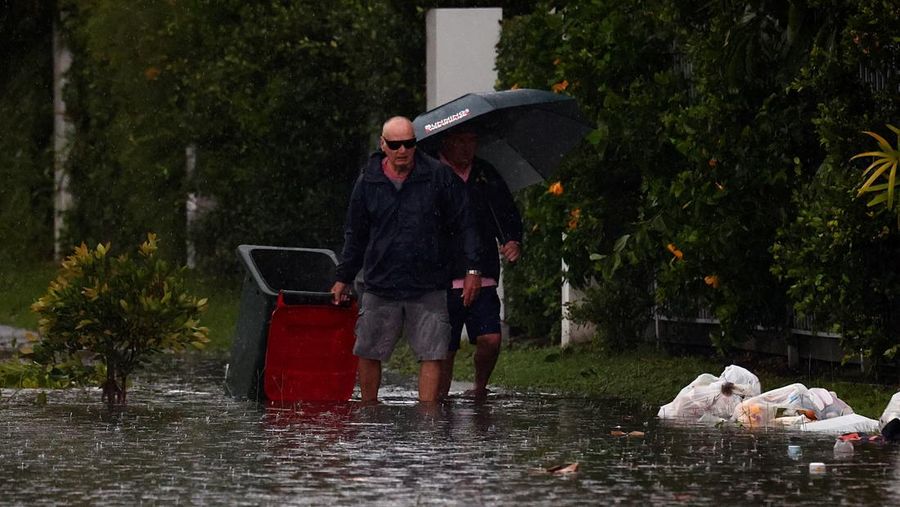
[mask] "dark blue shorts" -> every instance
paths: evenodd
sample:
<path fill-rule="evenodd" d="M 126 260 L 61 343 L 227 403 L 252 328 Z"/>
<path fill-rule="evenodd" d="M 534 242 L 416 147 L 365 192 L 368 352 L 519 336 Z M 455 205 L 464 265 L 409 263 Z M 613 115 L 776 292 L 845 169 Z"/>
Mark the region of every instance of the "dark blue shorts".
<path fill-rule="evenodd" d="M 465 324 L 470 343 L 475 344 L 478 336 L 490 334 L 497 334 L 501 333 L 500 316 L 500 302 L 495 286 L 482 288 L 473 304 L 468 308 L 463 305 L 462 296 L 462 289 L 452 289 L 448 291 L 448 309 L 450 317 L 451 335 L 449 350 L 454 352 L 460 348 L 462 329 Z"/>

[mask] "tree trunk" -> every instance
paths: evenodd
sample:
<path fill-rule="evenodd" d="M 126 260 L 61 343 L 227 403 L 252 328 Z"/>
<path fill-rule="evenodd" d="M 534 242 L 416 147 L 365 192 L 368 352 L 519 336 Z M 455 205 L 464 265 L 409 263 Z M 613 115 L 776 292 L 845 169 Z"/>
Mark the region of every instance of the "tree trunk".
<path fill-rule="evenodd" d="M 102 387 L 102 396 L 104 401 L 111 407 L 125 403 L 125 392 L 123 387 L 120 387 L 115 378 L 115 370 L 107 363 L 107 378 Z"/>

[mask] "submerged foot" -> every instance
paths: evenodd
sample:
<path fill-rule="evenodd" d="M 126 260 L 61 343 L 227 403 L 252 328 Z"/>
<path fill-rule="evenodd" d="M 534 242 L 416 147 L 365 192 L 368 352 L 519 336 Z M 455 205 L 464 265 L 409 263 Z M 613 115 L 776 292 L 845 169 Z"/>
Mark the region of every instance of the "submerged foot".
<path fill-rule="evenodd" d="M 477 400 L 485 400 L 491 392 L 488 388 L 480 388 L 482 389 L 475 388 L 463 392 L 461 396 L 465 398 L 471 398 Z"/>

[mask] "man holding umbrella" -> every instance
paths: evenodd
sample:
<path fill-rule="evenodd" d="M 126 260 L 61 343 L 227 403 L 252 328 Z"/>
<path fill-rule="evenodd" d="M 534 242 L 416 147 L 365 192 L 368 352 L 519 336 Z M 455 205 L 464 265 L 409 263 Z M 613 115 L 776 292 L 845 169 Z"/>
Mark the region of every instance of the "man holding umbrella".
<path fill-rule="evenodd" d="M 381 363 L 389 358 L 400 335 L 405 336 L 420 363 L 419 380 L 419 401 L 433 402 L 438 400 L 441 362 L 447 355 L 450 332 L 445 294 L 449 278 L 449 234 L 453 233 L 461 249 L 465 268 L 476 273 L 480 262 L 480 245 L 464 187 L 447 167 L 416 149 L 417 142 L 412 123 L 405 117 L 393 117 L 384 123 L 380 140 L 381 151 L 372 155 L 354 185 L 347 214 L 341 263 L 337 266 L 336 281 L 331 290 L 334 304 L 348 299 L 348 287 L 362 266 L 367 290 L 362 296 L 355 334 L 354 354 L 359 357 L 359 383 L 363 402 L 377 402 L 381 378 Z M 471 304 L 480 288 L 480 277 L 473 274 L 465 276 L 462 292 L 464 304 Z"/>
<path fill-rule="evenodd" d="M 522 233 L 521 219 L 509 193 L 542 181 L 553 173 L 566 153 L 573 149 L 592 128 L 582 115 L 574 98 L 543 90 L 527 89 L 514 90 L 468 93 L 421 114 L 413 121 L 420 147 L 430 152 L 440 152 L 445 160 L 466 183 L 476 213 L 485 252 L 492 250 L 488 245 L 499 244 L 500 254 L 510 262 L 519 258 Z M 471 339 L 475 336 L 476 350 L 476 380 L 473 395 L 483 397 L 487 392 L 486 385 L 499 354 L 499 304 L 496 300 L 495 289 L 488 288 L 470 309 L 466 306 L 451 311 L 455 316 L 454 336 L 457 342 L 464 323 Z M 480 269 L 485 285 L 491 286 L 499 274 L 499 257 L 485 253 Z M 452 375 L 452 355 L 442 373 L 442 394 L 446 394 Z M 450 294 L 450 306 L 459 301 L 458 294 Z M 457 266 L 453 275 L 459 277 L 464 272 Z"/>
<path fill-rule="evenodd" d="M 488 394 L 487 384 L 499 356 L 501 340 L 500 303 L 497 290 L 500 273 L 500 261 L 492 246 L 498 246 L 500 254 L 509 262 L 515 262 L 521 256 L 522 224 L 521 217 L 506 183 L 489 163 L 475 157 L 477 146 L 477 134 L 474 129 L 464 126 L 447 132 L 442 138 L 439 155 L 442 162 L 450 166 L 466 187 L 470 208 L 474 214 L 483 250 L 478 272 L 481 278 L 481 291 L 470 305 L 465 304 L 463 288 L 468 271 L 462 241 L 454 241 L 453 283 L 447 298 L 452 333 L 449 354 L 442 364 L 440 396 L 445 398 L 449 392 L 456 352 L 460 346 L 462 329 L 465 325 L 470 342 L 477 347 L 474 355 L 475 377 L 474 388 L 466 394 L 482 400 Z"/>

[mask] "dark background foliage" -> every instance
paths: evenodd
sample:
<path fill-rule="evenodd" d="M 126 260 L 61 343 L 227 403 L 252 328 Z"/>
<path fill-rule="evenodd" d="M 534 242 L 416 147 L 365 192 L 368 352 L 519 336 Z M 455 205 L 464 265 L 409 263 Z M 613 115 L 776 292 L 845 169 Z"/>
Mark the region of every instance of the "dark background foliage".
<path fill-rule="evenodd" d="M 854 198 L 864 164 L 849 162 L 853 154 L 873 148 L 861 131 L 873 129 L 887 135 L 885 124 L 895 122 L 900 99 L 898 10 L 888 2 L 791 1 L 787 2 L 650 2 L 566 2 L 553 11 L 550 2 L 505 24 L 498 62 L 502 86 L 561 87 L 580 101 L 599 127 L 584 150 L 559 172 L 565 193 L 557 198 L 533 189 L 526 198 L 529 238 L 525 269 L 539 278 L 531 287 L 545 287 L 560 276 L 558 254 L 562 252 L 574 282 L 588 288 L 588 298 L 573 314 L 598 323 L 598 337 L 611 347 L 623 347 L 641 338 L 654 304 L 671 315 L 692 317 L 704 308 L 721 322 L 721 333 L 711 338 L 723 349 L 747 337 L 760 326 L 777 332 L 788 327 L 795 316 L 816 316 L 818 329 L 842 332 L 847 352 L 861 351 L 877 361 L 895 350 L 897 336 L 897 229 L 891 227 L 893 215 Z M 513 291 L 512 318 L 527 324 L 529 333 L 548 333 L 548 321 L 532 318 L 538 314 L 558 315 L 559 302 L 533 297 Z M 579 210 L 578 224 L 571 224 L 572 210 Z"/>
<path fill-rule="evenodd" d="M 14 262 L 37 255 L 44 257 L 52 254 L 53 245 L 52 228 L 52 206 L 53 164 L 51 151 L 53 118 L 52 89 L 52 21 L 54 14 L 52 2 L 3 2 L 0 12 L 0 56 L 0 156 L 0 233 L 4 246 L 0 251 L 0 262 Z"/>
<path fill-rule="evenodd" d="M 573 95 L 597 128 L 560 168 L 561 195 L 533 186 L 518 195 L 527 223 L 524 259 L 507 273 L 510 320 L 523 334 L 549 341 L 559 334 L 561 257 L 568 263 L 568 278 L 588 292 L 574 316 L 598 323 L 598 338 L 612 348 L 623 348 L 641 339 L 655 307 L 672 315 L 691 316 L 703 308 L 722 323 L 713 339 L 723 350 L 761 327 L 781 332 L 797 317 L 814 317 L 816 329 L 841 332 L 847 352 L 889 359 L 897 347 L 898 235 L 895 212 L 855 199 L 865 161 L 850 161 L 851 155 L 874 148 L 864 129 L 889 134 L 884 124 L 897 124 L 900 83 L 900 12 L 892 0 L 701 1 L 697 0 L 475 2 L 463 1 L 242 1 L 138 2 L 61 0 L 57 3 L 5 2 L 0 17 L 1 66 L 0 225 L 6 257 L 48 258 L 52 251 L 52 25 L 57 18 L 75 56 L 65 98 L 77 132 L 68 164 L 76 203 L 68 218 L 67 242 L 131 244 L 150 230 L 158 232 L 167 252 L 183 261 L 188 234 L 195 240 L 202 268 L 218 273 L 235 268 L 234 248 L 241 243 L 338 247 L 348 192 L 362 160 L 373 147 L 382 120 L 393 114 L 416 115 L 424 108 L 424 20 L 429 7 L 501 6 L 505 12 L 497 63 L 500 89 L 530 87 Z M 185 199 L 190 192 L 217 204 L 190 231 L 185 220 Z M 188 175 L 185 152 L 196 150 L 196 168 Z"/>

